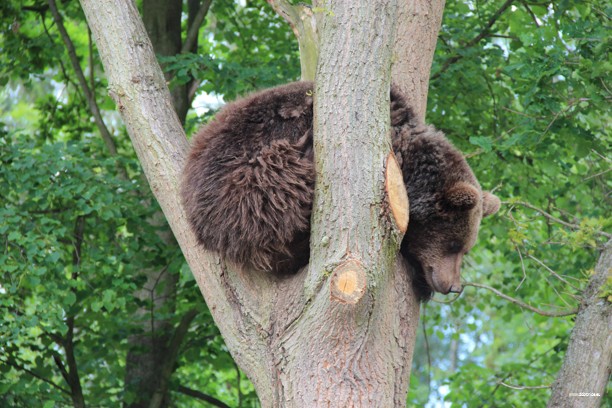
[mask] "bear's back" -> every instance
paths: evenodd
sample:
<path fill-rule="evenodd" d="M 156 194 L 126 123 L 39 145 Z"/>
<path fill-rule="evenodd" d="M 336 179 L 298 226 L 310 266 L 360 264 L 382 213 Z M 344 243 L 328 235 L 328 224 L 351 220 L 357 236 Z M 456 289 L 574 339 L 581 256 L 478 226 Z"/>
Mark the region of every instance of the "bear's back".
<path fill-rule="evenodd" d="M 198 156 L 206 151 L 221 156 L 245 153 L 249 154 L 261 147 L 269 145 L 272 140 L 283 140 L 295 141 L 312 127 L 313 84 L 309 82 L 295 82 L 286 85 L 258 92 L 226 105 L 209 124 L 201 128 L 193 138 L 191 156 Z"/>

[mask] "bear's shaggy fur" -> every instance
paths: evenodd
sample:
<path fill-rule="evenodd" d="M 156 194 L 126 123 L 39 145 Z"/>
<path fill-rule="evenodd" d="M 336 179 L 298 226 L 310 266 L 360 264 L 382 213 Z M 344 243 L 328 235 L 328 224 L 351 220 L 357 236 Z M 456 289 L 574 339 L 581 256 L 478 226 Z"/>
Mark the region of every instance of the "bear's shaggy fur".
<path fill-rule="evenodd" d="M 277 272 L 293 272 L 307 264 L 309 255 L 310 216 L 313 199 L 314 179 L 312 138 L 313 102 L 313 82 L 296 82 L 260 92 L 226 105 L 209 124 L 205 126 L 194 136 L 184 172 L 181 193 L 188 220 L 200 244 L 230 260 L 256 269 Z M 400 164 L 408 191 L 410 207 L 410 223 L 400 251 L 417 269 L 416 283 L 422 298 L 428 298 L 432 289 L 444 293 L 461 290 L 457 272 L 461 256 L 473 245 L 481 217 L 497 210 L 499 200 L 487 193 L 483 194 L 477 181 L 464 158 L 443 135 L 432 127 L 418 123 L 403 96 L 392 87 L 390 108 L 393 148 Z"/>

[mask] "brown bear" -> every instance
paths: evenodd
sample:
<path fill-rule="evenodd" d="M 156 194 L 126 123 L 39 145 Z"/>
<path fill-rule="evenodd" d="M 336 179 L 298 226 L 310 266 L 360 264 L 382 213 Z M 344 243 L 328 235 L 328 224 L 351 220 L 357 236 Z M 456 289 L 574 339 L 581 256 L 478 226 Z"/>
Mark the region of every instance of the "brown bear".
<path fill-rule="evenodd" d="M 200 129 L 193 138 L 182 181 L 181 194 L 188 220 L 201 245 L 232 261 L 260 270 L 269 270 L 276 273 L 294 272 L 308 263 L 310 223 L 315 177 L 313 166 L 312 129 L 314 84 L 310 82 L 296 82 L 259 92 L 226 105 L 209 124 Z M 427 299 L 433 290 L 443 293 L 461 291 L 459 271 L 462 257 L 474 244 L 481 218 L 497 211 L 500 201 L 492 194 L 483 191 L 462 154 L 453 147 L 443 134 L 432 127 L 419 123 L 402 94 L 392 87 L 390 95 L 390 107 L 393 148 L 402 170 L 410 202 L 409 226 L 401 246 L 401 253 L 416 270 L 415 284 L 422 299 Z"/>

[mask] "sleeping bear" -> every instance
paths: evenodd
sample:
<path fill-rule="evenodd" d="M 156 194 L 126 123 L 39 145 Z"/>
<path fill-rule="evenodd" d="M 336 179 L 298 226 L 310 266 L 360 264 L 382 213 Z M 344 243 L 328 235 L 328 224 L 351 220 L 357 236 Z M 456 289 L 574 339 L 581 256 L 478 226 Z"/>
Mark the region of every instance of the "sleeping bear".
<path fill-rule="evenodd" d="M 192 139 L 192 147 L 185 166 L 181 189 L 182 200 L 190 226 L 203 248 L 219 253 L 222 257 L 250 268 L 278 273 L 293 273 L 308 263 L 309 251 L 310 217 L 313 201 L 315 177 L 313 162 L 313 108 L 314 86 L 313 82 L 296 82 L 259 92 L 226 105 L 209 124 L 200 129 Z M 418 121 L 401 93 L 392 86 L 390 94 L 390 106 L 392 145 L 407 188 L 410 207 L 408 229 L 403 239 L 400 252 L 415 269 L 413 280 L 421 300 L 431 297 L 432 291 L 444 293 L 461 292 L 460 267 L 462 257 L 474 244 L 482 217 L 495 213 L 500 205 L 499 199 L 490 193 L 483 191 L 463 156 L 439 131 Z"/>

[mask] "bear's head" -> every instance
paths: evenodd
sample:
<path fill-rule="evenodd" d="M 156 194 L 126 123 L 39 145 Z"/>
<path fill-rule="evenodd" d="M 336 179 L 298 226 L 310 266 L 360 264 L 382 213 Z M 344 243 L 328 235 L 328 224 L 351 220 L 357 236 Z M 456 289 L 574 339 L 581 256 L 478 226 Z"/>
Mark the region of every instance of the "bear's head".
<path fill-rule="evenodd" d="M 410 140 L 399 149 L 409 197 L 410 215 L 408 229 L 402 243 L 401 252 L 415 269 L 414 284 L 421 299 L 428 299 L 434 291 L 446 294 L 450 292 L 461 292 L 460 269 L 463 257 L 474 245 L 482 218 L 498 211 L 501 202 L 496 196 L 488 192 L 483 192 L 477 180 L 463 156 L 446 138 L 442 133 L 429 126 L 404 130 L 411 133 L 405 140 Z"/>
<path fill-rule="evenodd" d="M 498 198 L 489 192 L 481 192 L 480 188 L 469 183 L 461 181 L 456 183 L 441 194 L 433 212 L 424 220 L 418 218 L 410 220 L 409 228 L 404 239 L 405 246 L 402 251 L 417 270 L 418 279 L 425 279 L 419 285 L 422 298 L 428 298 L 431 294 L 431 290 L 445 294 L 452 292 L 458 293 L 462 291 L 460 276 L 460 269 L 463 257 L 475 244 L 481 219 L 496 212 L 499 208 L 500 202 Z"/>

